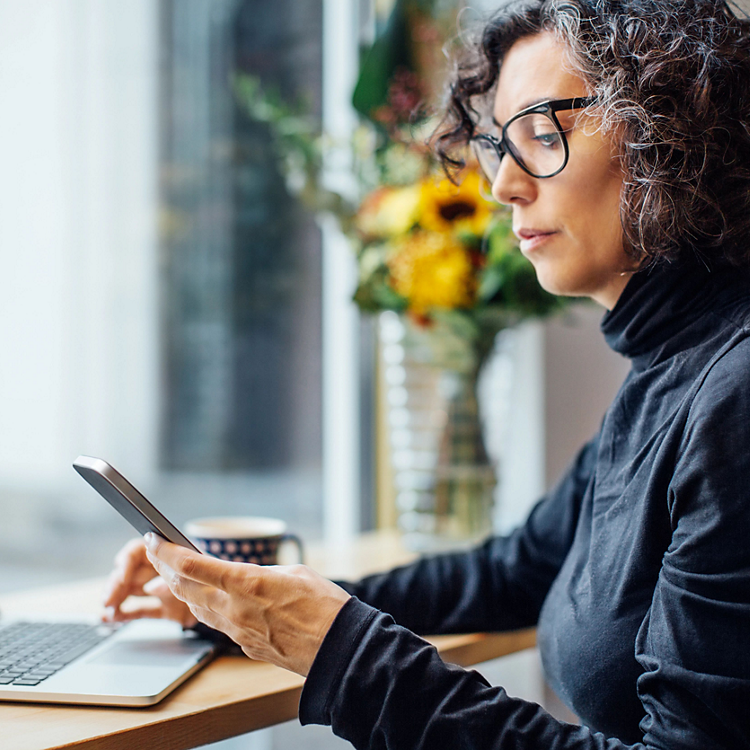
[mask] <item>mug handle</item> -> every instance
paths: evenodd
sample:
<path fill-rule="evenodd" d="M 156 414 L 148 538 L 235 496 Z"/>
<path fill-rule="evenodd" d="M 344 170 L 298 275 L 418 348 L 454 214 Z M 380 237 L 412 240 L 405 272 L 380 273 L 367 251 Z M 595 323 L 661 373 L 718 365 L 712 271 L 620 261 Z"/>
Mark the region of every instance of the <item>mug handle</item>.
<path fill-rule="evenodd" d="M 286 533 L 281 536 L 280 544 L 289 543 L 294 544 L 297 548 L 299 558 L 298 563 L 303 565 L 304 561 L 304 549 L 302 541 L 296 534 Z"/>

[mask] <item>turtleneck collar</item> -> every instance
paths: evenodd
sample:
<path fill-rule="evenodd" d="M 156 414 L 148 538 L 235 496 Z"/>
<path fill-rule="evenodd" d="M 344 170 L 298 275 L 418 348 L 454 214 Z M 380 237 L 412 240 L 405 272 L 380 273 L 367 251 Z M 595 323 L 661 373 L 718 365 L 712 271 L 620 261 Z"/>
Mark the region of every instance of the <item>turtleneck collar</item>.
<path fill-rule="evenodd" d="M 704 315 L 709 308 L 716 304 L 717 297 L 747 290 L 745 273 L 732 269 L 710 270 L 697 259 L 689 258 L 678 262 L 664 263 L 637 272 L 630 280 L 613 309 L 606 313 L 601 323 L 601 329 L 609 346 L 615 351 L 633 360 L 635 366 L 647 364 L 672 349 L 672 341 L 680 348 L 681 334 Z M 741 278 L 744 282 L 741 288 L 738 283 Z"/>

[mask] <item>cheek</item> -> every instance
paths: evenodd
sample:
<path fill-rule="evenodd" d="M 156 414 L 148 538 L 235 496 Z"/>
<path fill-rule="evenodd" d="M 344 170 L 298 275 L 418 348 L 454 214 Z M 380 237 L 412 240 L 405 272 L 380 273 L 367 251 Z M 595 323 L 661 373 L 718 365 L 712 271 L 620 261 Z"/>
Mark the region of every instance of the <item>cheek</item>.
<path fill-rule="evenodd" d="M 603 175 L 599 178 L 594 174 L 591 179 L 571 179 L 548 188 L 547 205 L 555 207 L 556 217 L 559 221 L 560 237 L 547 251 L 530 256 L 542 287 L 553 293 L 577 296 L 590 296 L 606 286 L 629 265 L 625 254 L 619 214 L 622 180 Z"/>
<path fill-rule="evenodd" d="M 623 236 L 620 218 L 621 197 L 623 182 L 622 177 L 608 169 L 590 169 L 567 187 L 565 200 L 566 204 L 566 227 L 569 231 L 571 238 L 594 254 L 619 255 L 623 248 Z"/>
<path fill-rule="evenodd" d="M 595 217 L 602 253 L 619 262 L 625 256 L 624 245 L 624 238 L 621 220 L 621 205 L 622 179 L 610 179 L 602 183 L 598 199 L 594 206 L 596 210 Z"/>

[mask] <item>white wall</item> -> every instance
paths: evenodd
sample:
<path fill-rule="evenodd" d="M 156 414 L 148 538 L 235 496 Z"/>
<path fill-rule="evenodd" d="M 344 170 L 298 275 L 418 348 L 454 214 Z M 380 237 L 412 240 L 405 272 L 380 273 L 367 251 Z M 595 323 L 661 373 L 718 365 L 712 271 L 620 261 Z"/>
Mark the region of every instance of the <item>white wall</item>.
<path fill-rule="evenodd" d="M 500 458 L 494 525 L 497 532 L 506 533 L 524 522 L 530 509 L 546 490 L 557 481 L 579 449 L 598 429 L 603 416 L 629 369 L 629 362 L 608 348 L 598 326 L 605 310 L 594 304 L 575 305 L 566 315 L 541 323 L 529 323 L 501 337 L 480 383 L 480 391 L 485 418 L 485 435 L 490 456 Z"/>
<path fill-rule="evenodd" d="M 501 334 L 496 341 L 495 353 L 488 363 L 480 381 L 479 390 L 484 416 L 485 439 L 490 456 L 498 462 L 497 469 L 499 482 L 495 494 L 494 525 L 496 533 L 507 533 L 524 521 L 529 510 L 545 490 L 545 427 L 544 326 L 538 322 L 532 322 Z"/>
<path fill-rule="evenodd" d="M 0 307 L 0 486 L 21 486 L 30 491 L 56 489 L 74 478 L 69 463 L 80 452 L 97 451 L 142 473 L 152 470 L 156 433 L 158 372 L 157 366 L 156 145 L 156 4 L 150 0 L 0 0 L 0 171 L 0 265 L 3 269 Z"/>
<path fill-rule="evenodd" d="M 545 327 L 543 344 L 545 408 L 545 431 L 544 442 L 545 464 L 545 483 L 548 487 L 555 483 L 582 445 L 593 436 L 598 429 L 605 412 L 629 370 L 630 361 L 609 349 L 599 328 L 604 309 L 591 303 L 575 306 L 569 314 L 549 322 Z"/>

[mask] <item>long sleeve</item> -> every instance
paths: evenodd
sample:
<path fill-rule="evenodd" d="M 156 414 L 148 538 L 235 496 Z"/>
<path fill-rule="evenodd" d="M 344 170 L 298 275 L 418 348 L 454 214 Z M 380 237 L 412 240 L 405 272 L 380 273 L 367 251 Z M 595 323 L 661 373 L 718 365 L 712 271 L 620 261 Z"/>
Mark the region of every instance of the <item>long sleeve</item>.
<path fill-rule="evenodd" d="M 525 524 L 508 537 L 492 538 L 473 551 L 428 557 L 388 573 L 368 577 L 357 583 L 341 583 L 347 591 L 362 601 L 391 615 L 397 623 L 417 633 L 426 634 L 510 630 L 536 624 L 542 603 L 570 547 L 578 520 L 581 500 L 592 474 L 597 450 L 596 437 L 581 450 L 567 473 L 553 491 L 536 505 Z"/>
<path fill-rule="evenodd" d="M 341 611 L 326 637 L 303 690 L 299 716 L 302 724 L 318 723 L 332 726 L 333 732 L 361 750 L 534 750 L 623 750 L 627 746 L 582 727 L 558 722 L 537 705 L 509 697 L 501 687 L 491 687 L 478 673 L 443 663 L 435 648 L 408 630 L 394 623 L 393 619 L 352 597 Z"/>
<path fill-rule="evenodd" d="M 605 706 L 612 726 L 626 710 L 623 688 L 636 695 L 640 709 L 633 725 L 627 725 L 627 739 L 558 721 L 534 704 L 509 697 L 501 687 L 492 687 L 477 673 L 443 663 L 434 648 L 385 614 L 353 597 L 343 608 L 321 647 L 303 692 L 300 708 L 301 722 L 328 724 L 357 748 L 377 750 L 421 750 L 451 748 L 485 750 L 750 750 L 750 576 L 750 518 L 747 483 L 750 472 L 750 393 L 735 376 L 750 358 L 748 340 L 714 363 L 694 396 L 683 402 L 686 418 L 676 415 L 669 428 L 681 437 L 670 444 L 675 450 L 660 451 L 664 471 L 652 466 L 647 487 L 654 493 L 654 505 L 667 515 L 672 538 L 663 554 L 646 609 L 628 643 L 616 629 L 629 620 L 630 582 L 640 563 L 622 556 L 623 550 L 645 551 L 632 543 L 645 528 L 633 520 L 658 517 L 622 514 L 622 535 L 595 564 L 577 567 L 595 546 L 597 503 L 584 501 L 574 546 L 554 586 L 562 594 L 544 607 L 565 608 L 562 630 L 548 632 L 559 640 L 567 670 L 575 673 L 573 682 L 599 694 L 593 705 Z M 639 667 L 638 680 L 617 682 L 629 669 L 627 657 L 602 671 L 608 660 L 628 651 Z M 657 488 L 662 472 L 668 475 L 668 493 Z M 564 596 L 573 592 L 580 597 L 566 610 Z M 663 532 L 653 528 L 653 547 Z M 596 593 L 589 602 L 580 591 Z M 570 622 L 585 621 L 578 631 Z M 605 527 L 612 533 L 612 516 Z"/>

